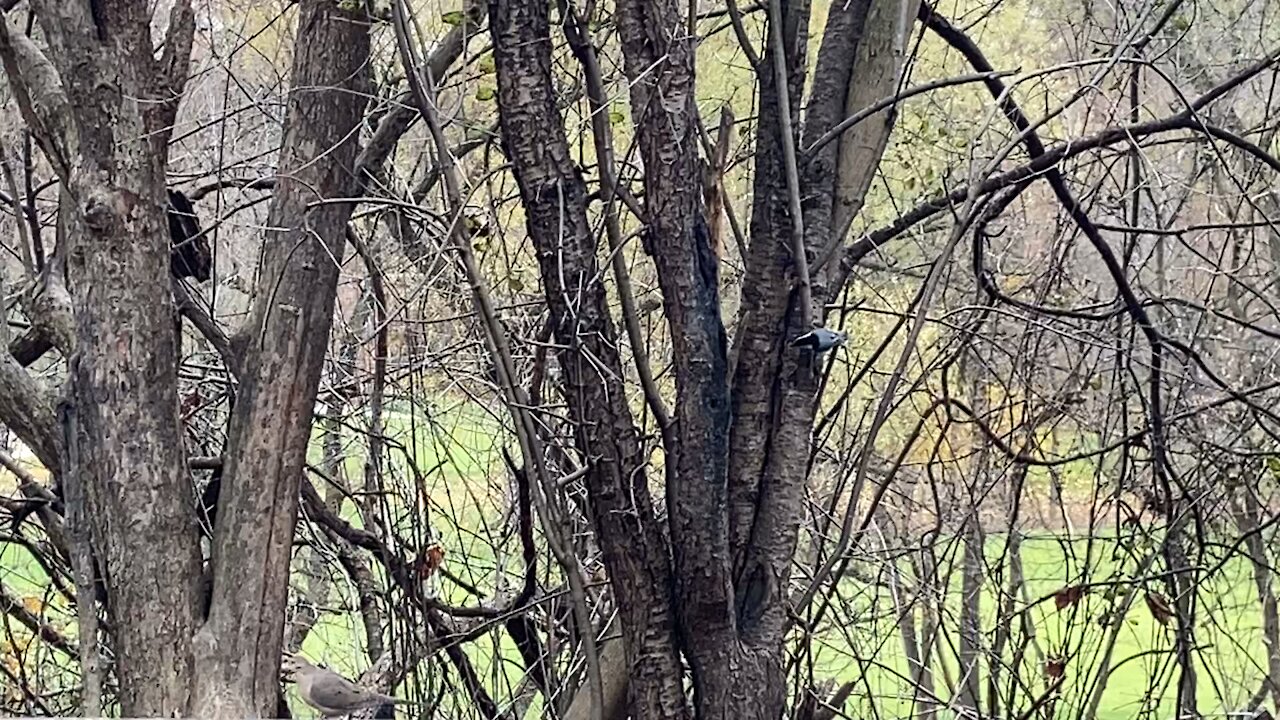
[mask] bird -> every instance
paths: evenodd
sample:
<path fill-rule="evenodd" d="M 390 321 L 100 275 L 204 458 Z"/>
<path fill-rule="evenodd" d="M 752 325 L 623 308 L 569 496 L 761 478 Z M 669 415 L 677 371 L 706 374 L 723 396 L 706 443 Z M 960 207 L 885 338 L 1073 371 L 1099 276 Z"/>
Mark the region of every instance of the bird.
<path fill-rule="evenodd" d="M 287 655 L 282 662 L 282 672 L 293 676 L 300 696 L 305 703 L 319 711 L 323 717 L 336 717 L 385 704 L 417 704 L 410 701 L 402 700 L 364 688 L 328 669 L 316 666 L 298 655 Z"/>
<path fill-rule="evenodd" d="M 809 348 L 816 354 L 830 350 L 845 343 L 848 337 L 846 332 L 840 332 L 821 327 L 819 327 L 801 335 L 792 340 L 790 344 L 792 347 Z"/>

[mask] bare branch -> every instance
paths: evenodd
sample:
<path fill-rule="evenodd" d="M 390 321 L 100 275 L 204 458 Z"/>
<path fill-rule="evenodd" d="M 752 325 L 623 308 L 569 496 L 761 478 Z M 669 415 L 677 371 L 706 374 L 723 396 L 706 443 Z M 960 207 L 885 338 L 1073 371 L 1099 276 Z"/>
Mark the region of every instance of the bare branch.
<path fill-rule="evenodd" d="M 0 581 L 0 611 L 12 617 L 47 644 L 71 657 L 78 657 L 79 652 L 76 643 L 69 639 L 27 608 L 19 598 L 12 596 Z"/>
<path fill-rule="evenodd" d="M 14 432 L 32 451 L 44 466 L 54 473 L 60 472 L 60 434 L 55 412 L 54 394 L 24 370 L 12 357 L 5 353 L 0 359 L 0 422 Z"/>
<path fill-rule="evenodd" d="M 64 182 L 68 179 L 74 153 L 72 123 L 68 97 L 57 72 L 51 62 L 29 37 L 20 33 L 11 33 L 7 21 L 0 22 L 0 57 L 24 119 L 54 167 L 55 171 Z"/>
<path fill-rule="evenodd" d="M 195 28 L 195 15 L 190 0 L 177 0 L 170 10 L 167 34 L 164 41 L 163 54 L 159 62 L 160 83 L 162 100 L 153 108 L 149 129 L 152 134 L 152 141 L 160 153 L 168 146 L 174 122 L 187 80 Z"/>

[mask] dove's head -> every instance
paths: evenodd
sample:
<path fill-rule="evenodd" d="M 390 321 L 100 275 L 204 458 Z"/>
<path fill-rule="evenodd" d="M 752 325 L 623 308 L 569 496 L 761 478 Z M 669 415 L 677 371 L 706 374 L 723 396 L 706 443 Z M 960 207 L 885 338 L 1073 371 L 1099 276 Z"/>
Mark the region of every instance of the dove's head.
<path fill-rule="evenodd" d="M 310 668 L 315 668 L 312 664 L 299 655 L 290 654 L 283 656 L 281 664 L 281 672 L 283 676 L 289 677 Z"/>

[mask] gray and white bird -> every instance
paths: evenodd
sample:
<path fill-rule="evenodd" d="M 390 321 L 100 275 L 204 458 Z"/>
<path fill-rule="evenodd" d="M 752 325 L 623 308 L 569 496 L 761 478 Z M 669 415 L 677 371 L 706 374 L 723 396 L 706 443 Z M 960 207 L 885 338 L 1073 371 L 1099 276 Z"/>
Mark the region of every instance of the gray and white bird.
<path fill-rule="evenodd" d="M 385 704 L 416 704 L 364 688 L 328 669 L 315 666 L 299 655 L 288 655 L 283 659 L 281 668 L 284 673 L 293 676 L 300 696 L 305 703 L 319 711 L 323 717 L 336 717 Z"/>
<path fill-rule="evenodd" d="M 848 337 L 846 332 L 839 332 L 820 327 L 803 334 L 792 340 L 790 344 L 792 347 L 807 348 L 816 353 L 821 353 L 832 349 L 845 343 Z"/>

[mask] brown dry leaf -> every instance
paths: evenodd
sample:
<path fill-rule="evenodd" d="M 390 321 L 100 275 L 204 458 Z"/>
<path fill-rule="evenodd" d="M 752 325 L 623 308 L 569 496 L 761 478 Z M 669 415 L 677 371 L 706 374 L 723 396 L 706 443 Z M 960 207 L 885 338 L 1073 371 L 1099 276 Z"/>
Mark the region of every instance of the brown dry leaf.
<path fill-rule="evenodd" d="M 193 416 L 195 412 L 199 410 L 204 401 L 204 399 L 198 391 L 193 391 L 185 396 L 180 403 L 180 416 L 184 419 L 188 419 Z"/>
<path fill-rule="evenodd" d="M 1061 610 L 1077 603 L 1087 594 L 1088 590 L 1086 586 L 1080 585 L 1064 587 L 1054 595 L 1055 605 L 1057 610 Z"/>
<path fill-rule="evenodd" d="M 1146 603 L 1154 619 L 1162 626 L 1168 627 L 1170 620 L 1174 617 L 1174 613 L 1167 599 L 1159 593 L 1147 593 L 1145 597 Z"/>
<path fill-rule="evenodd" d="M 33 615 L 39 615 L 43 612 L 44 604 L 40 597 L 33 596 L 24 596 L 21 601 L 24 608 Z"/>
<path fill-rule="evenodd" d="M 425 580 L 429 578 L 441 567 L 445 553 L 444 549 L 439 543 L 434 543 L 427 548 L 423 553 L 418 563 L 417 571 L 421 579 Z"/>
<path fill-rule="evenodd" d="M 1066 658 L 1062 656 L 1048 656 L 1044 664 L 1044 674 L 1049 680 L 1054 680 L 1063 676 L 1065 672 Z"/>

